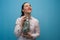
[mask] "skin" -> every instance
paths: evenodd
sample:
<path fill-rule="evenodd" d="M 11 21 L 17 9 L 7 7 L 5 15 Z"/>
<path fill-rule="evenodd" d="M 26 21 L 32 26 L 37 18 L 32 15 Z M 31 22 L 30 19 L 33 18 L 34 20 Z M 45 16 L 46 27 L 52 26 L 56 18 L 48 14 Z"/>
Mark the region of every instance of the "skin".
<path fill-rule="evenodd" d="M 30 18 L 32 10 L 32 8 L 29 3 L 25 3 L 24 5 L 24 9 L 22 11 L 24 12 L 24 16 L 22 16 L 21 23 L 22 28 L 23 26 L 24 20 L 26 20 L 27 15 L 30 20 Z M 32 38 L 31 33 L 28 32 L 28 35 L 24 35 L 22 32 L 22 36 L 28 38 Z"/>

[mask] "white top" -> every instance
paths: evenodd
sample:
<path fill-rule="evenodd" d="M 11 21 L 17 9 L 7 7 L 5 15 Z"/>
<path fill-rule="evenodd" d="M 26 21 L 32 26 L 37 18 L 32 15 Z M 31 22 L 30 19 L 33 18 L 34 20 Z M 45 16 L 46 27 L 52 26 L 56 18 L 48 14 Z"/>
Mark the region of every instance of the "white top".
<path fill-rule="evenodd" d="M 16 25 L 14 31 L 15 34 L 18 38 L 18 40 L 36 40 L 36 38 L 40 35 L 40 31 L 39 22 L 36 18 L 32 17 L 31 16 L 30 23 L 30 33 L 33 33 L 31 34 L 33 37 L 33 39 L 29 39 L 25 38 L 20 35 L 21 32 L 21 28 L 20 23 L 21 25 L 20 21 L 21 23 L 21 18 L 23 17 L 19 18 L 16 20 Z"/>

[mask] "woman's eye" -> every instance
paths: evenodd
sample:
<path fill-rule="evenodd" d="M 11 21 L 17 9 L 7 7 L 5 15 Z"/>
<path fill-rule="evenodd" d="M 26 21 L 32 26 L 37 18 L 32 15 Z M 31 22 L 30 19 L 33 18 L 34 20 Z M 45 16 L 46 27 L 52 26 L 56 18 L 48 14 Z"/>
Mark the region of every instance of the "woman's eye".
<path fill-rule="evenodd" d="M 27 7 L 28 7 L 28 5 L 24 6 Z"/>
<path fill-rule="evenodd" d="M 24 7 L 26 7 L 30 6 L 31 8 L 31 5 L 27 5 Z"/>
<path fill-rule="evenodd" d="M 31 6 L 30 4 L 29 6 Z"/>

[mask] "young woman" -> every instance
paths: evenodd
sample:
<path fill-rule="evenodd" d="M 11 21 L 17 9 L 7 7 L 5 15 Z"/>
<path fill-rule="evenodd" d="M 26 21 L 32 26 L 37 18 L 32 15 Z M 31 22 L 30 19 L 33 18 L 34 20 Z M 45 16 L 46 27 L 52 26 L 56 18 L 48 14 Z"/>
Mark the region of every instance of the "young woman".
<path fill-rule="evenodd" d="M 25 2 L 22 6 L 21 13 L 22 11 L 22 13 L 21 17 L 17 18 L 16 23 L 16 25 L 14 31 L 15 34 L 18 38 L 18 40 L 36 40 L 37 37 L 40 36 L 39 22 L 37 19 L 31 16 L 32 7 L 31 6 L 28 2 Z M 22 32 L 24 21 L 25 23 L 26 17 L 28 17 L 30 24 L 30 28 L 29 26 L 30 31 L 26 33 L 28 34 L 26 35 Z"/>

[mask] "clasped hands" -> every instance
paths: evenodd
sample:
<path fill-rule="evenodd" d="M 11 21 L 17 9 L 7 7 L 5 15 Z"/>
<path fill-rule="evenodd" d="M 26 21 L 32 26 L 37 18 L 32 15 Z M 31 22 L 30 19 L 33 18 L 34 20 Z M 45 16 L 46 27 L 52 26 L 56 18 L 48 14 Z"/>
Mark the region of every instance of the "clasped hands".
<path fill-rule="evenodd" d="M 32 39 L 31 33 L 29 31 L 26 36 L 24 33 L 21 34 L 22 36 L 30 39 L 31 37 Z"/>

